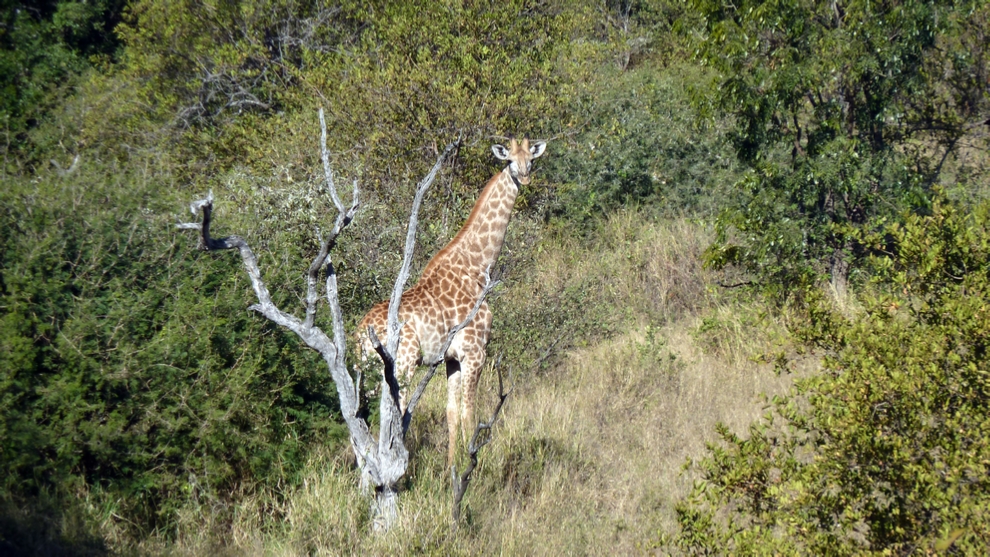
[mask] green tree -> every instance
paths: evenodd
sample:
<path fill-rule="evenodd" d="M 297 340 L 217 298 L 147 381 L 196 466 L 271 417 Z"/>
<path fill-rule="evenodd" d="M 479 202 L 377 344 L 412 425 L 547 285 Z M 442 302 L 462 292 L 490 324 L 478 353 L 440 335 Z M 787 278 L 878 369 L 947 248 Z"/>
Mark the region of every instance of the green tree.
<path fill-rule="evenodd" d="M 23 142 L 23 133 L 58 101 L 52 94 L 61 89 L 90 66 L 92 60 L 114 55 L 120 43 L 112 32 L 119 21 L 125 4 L 125 0 L 100 0 L 89 2 L 50 0 L 35 2 L 4 0 L 0 5 L 0 121 L 6 135 L 5 150 L 9 151 L 15 144 Z"/>
<path fill-rule="evenodd" d="M 740 2 L 693 0 L 692 5 L 703 18 L 697 45 L 699 58 L 718 73 L 715 81 L 700 100 L 708 110 L 727 112 L 735 120 L 733 138 L 739 159 L 749 167 L 719 221 L 719 235 L 709 254 L 716 265 L 741 263 L 769 285 L 786 287 L 828 267 L 835 281 L 844 283 L 853 249 L 849 230 L 862 228 L 878 217 L 900 214 L 903 209 L 925 209 L 931 184 L 937 183 L 946 158 L 961 156 L 959 142 L 990 114 L 986 90 L 968 80 L 986 74 L 987 44 L 971 44 L 973 38 L 986 35 L 986 5 L 978 2 L 885 1 L 751 0 Z M 955 52 L 954 41 L 973 46 L 969 52 Z"/>

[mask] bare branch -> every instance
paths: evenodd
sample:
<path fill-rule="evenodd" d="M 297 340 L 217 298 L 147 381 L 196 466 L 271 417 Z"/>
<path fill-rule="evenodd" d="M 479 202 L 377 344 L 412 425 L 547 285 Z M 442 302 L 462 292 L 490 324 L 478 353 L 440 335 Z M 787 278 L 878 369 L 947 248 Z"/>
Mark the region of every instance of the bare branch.
<path fill-rule="evenodd" d="M 323 108 L 319 108 L 319 117 L 321 129 L 321 158 L 324 169 L 325 177 L 328 189 L 335 206 L 340 213 L 344 212 L 343 205 L 337 193 L 334 182 L 333 175 L 329 160 L 329 153 L 326 146 L 327 134 Z"/>
<path fill-rule="evenodd" d="M 395 367 L 396 361 L 392 355 L 380 341 L 375 332 L 374 327 L 369 326 L 367 332 L 369 340 L 376 352 L 382 360 L 384 367 L 383 371 L 384 379 L 388 387 L 388 393 L 394 405 L 398 408 L 400 401 L 400 387 L 397 379 Z"/>
<path fill-rule="evenodd" d="M 334 340 L 339 352 L 345 352 L 343 321 L 338 302 L 338 292 L 335 273 L 328 260 L 329 254 L 341 232 L 351 223 L 359 207 L 359 190 L 355 180 L 351 207 L 346 211 L 337 193 L 329 163 L 329 155 L 326 145 L 326 127 L 322 107 L 319 112 L 321 130 L 321 158 L 323 162 L 327 187 L 333 202 L 338 212 L 335 224 L 327 238 L 323 241 L 319 252 L 310 265 L 307 275 L 306 326 L 313 326 L 316 310 L 318 276 L 323 264 L 327 263 L 327 291 L 328 301 L 331 308 Z"/>
<path fill-rule="evenodd" d="M 212 217 L 212 191 L 207 197 L 192 203 L 191 209 L 194 213 L 201 209 L 203 213 L 203 223 L 182 223 L 176 226 L 182 229 L 195 229 L 200 231 L 199 249 L 207 251 L 238 249 L 259 303 L 253 305 L 249 308 L 260 313 L 274 322 L 295 332 L 313 348 L 319 350 L 325 335 L 318 329 L 306 327 L 303 321 L 278 309 L 273 302 L 261 276 L 256 257 L 246 241 L 239 236 L 234 235 L 217 239 L 211 237 L 210 228 Z"/>
<path fill-rule="evenodd" d="M 464 496 L 470 483 L 471 477 L 478 463 L 478 452 L 492 440 L 492 430 L 503 407 L 506 400 L 514 388 L 513 386 L 505 392 L 501 370 L 501 359 L 499 356 L 494 366 L 498 380 L 498 395 L 499 399 L 493 411 L 490 419 L 486 422 L 479 422 L 473 434 L 468 447 L 469 464 L 459 478 L 455 467 L 451 466 L 451 474 L 453 493 L 451 530 L 456 531 L 459 523 L 461 504 Z"/>
<path fill-rule="evenodd" d="M 80 155 L 76 154 L 71 164 L 67 169 L 63 169 L 61 165 L 54 159 L 50 159 L 50 163 L 55 167 L 58 173 L 61 177 L 65 177 L 70 175 L 76 171 L 78 167 L 78 164 L 80 159 Z"/>
<path fill-rule="evenodd" d="M 402 266 L 396 279 L 389 305 L 387 324 L 386 351 L 395 356 L 399 342 L 399 331 L 401 327 L 398 320 L 398 311 L 403 291 L 408 280 L 415 244 L 416 231 L 418 226 L 418 213 L 426 192 L 435 179 L 438 172 L 443 163 L 452 152 L 460 145 L 461 139 L 459 138 L 454 142 L 448 145 L 428 174 L 418 185 L 411 210 Z"/>
<path fill-rule="evenodd" d="M 403 290 L 408 279 L 415 242 L 415 237 L 418 224 L 418 212 L 427 189 L 433 182 L 443 163 L 460 143 L 459 139 L 449 145 L 440 156 L 429 173 L 418 185 L 409 220 L 406 245 L 402 267 L 396 280 L 388 310 L 386 346 L 382 348 L 380 341 L 376 349 L 382 357 L 384 365 L 384 378 L 389 387 L 389 396 L 382 396 L 380 400 L 380 413 L 378 451 L 378 456 L 382 464 L 388 467 L 382 469 L 382 478 L 387 489 L 378 497 L 379 501 L 391 500 L 395 483 L 404 475 L 408 461 L 408 453 L 404 441 L 405 430 L 400 405 L 398 382 L 395 375 L 395 365 L 400 339 L 399 333 L 401 328 L 398 317 L 398 311 Z M 393 512 L 392 507 L 388 506 L 385 513 Z M 374 339 L 372 330 L 368 336 Z"/>
<path fill-rule="evenodd" d="M 717 285 L 723 288 L 730 289 L 753 285 L 755 282 L 751 280 L 747 281 L 739 282 L 738 283 L 726 284 L 721 282 L 717 282 Z"/>
<path fill-rule="evenodd" d="M 375 331 L 369 326 L 368 337 L 384 364 L 383 376 L 388 388 L 388 396 L 382 396 L 381 405 L 382 428 L 380 435 L 380 450 L 385 440 L 386 422 L 389 430 L 399 431 L 403 437 L 407 428 L 400 406 L 400 391 L 395 367 L 402 323 L 399 323 L 398 312 L 403 291 L 408 280 L 415 244 L 416 233 L 418 226 L 418 212 L 428 189 L 433 182 L 443 163 L 460 144 L 460 138 L 445 148 L 428 174 L 418 185 L 414 198 L 407 230 L 407 236 L 402 266 L 395 282 L 390 300 L 386 329 L 386 341 L 383 346 Z"/>

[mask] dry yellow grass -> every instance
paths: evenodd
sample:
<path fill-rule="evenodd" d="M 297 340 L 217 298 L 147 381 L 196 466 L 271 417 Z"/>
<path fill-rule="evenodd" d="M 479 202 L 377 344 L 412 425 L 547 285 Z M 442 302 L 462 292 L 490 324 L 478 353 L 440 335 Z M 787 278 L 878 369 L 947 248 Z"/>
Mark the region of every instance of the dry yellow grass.
<path fill-rule="evenodd" d="M 166 552 L 178 554 L 214 553 L 288 555 L 407 554 L 413 553 L 530 555 L 625 554 L 647 551 L 651 540 L 674 527 L 674 502 L 689 491 L 693 478 L 683 472 L 684 461 L 704 454 L 705 443 L 714 439 L 713 425 L 721 421 L 740 433 L 764 412 L 760 394 L 781 392 L 790 381 L 752 359 L 778 344 L 784 327 L 755 304 L 728 300 L 699 262 L 707 237 L 703 227 L 686 221 L 654 222 L 633 210 L 611 217 L 593 242 L 565 239 L 543 241 L 532 265 L 532 274 L 499 302 L 505 304 L 535 303 L 543 294 L 590 281 L 600 293 L 587 301 L 617 311 L 616 333 L 570 349 L 546 372 L 518 377 L 491 444 L 485 448 L 464 506 L 465 522 L 456 533 L 451 533 L 449 473 L 445 470 L 444 387 L 439 380 L 430 389 L 413 428 L 414 463 L 400 505 L 400 524 L 385 536 L 369 533 L 367 502 L 356 488 L 356 475 L 341 456 L 326 455 L 313 461 L 304 484 L 279 502 L 261 497 L 243 503 L 232 526 L 204 524 L 204 512 L 193 512 L 183 520 L 178 540 Z M 482 386 L 480 416 L 493 405 L 490 376 Z"/>
<path fill-rule="evenodd" d="M 760 414 L 759 393 L 780 391 L 784 380 L 746 360 L 743 354 L 707 355 L 690 332 L 698 325 L 697 319 L 684 319 L 653 333 L 653 342 L 640 329 L 571 354 L 555 373 L 539 379 L 517 394 L 511 405 L 485 472 L 504 475 L 510 456 L 540 440 L 540 445 L 553 448 L 545 457 L 538 491 L 517 504 L 511 483 L 497 498 L 510 519 L 506 524 L 494 524 L 489 535 L 512 554 L 540 553 L 573 554 L 631 553 L 662 531 L 673 527 L 673 502 L 688 491 L 692 479 L 681 474 L 684 459 L 701 455 L 706 441 L 712 440 L 712 425 L 721 420 L 739 431 Z"/>

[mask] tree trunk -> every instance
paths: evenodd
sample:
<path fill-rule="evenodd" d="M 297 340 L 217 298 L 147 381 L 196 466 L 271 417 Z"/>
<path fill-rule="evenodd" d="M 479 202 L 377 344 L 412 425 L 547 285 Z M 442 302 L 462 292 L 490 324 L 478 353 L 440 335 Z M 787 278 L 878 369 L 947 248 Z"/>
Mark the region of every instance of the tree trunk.
<path fill-rule="evenodd" d="M 398 516 L 397 508 L 398 500 L 398 492 L 394 484 L 390 484 L 376 487 L 374 499 L 372 503 L 372 511 L 373 529 L 377 532 L 388 532 L 394 524 Z"/>
<path fill-rule="evenodd" d="M 830 284 L 834 298 L 840 305 L 845 303 L 847 292 L 847 285 L 849 270 L 849 254 L 851 247 L 848 242 L 844 247 L 835 251 L 830 258 Z"/>

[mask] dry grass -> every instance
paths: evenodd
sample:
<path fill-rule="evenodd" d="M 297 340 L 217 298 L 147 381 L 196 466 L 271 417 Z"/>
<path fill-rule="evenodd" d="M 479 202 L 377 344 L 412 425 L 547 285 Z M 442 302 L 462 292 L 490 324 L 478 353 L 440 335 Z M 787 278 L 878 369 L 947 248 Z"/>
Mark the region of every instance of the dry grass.
<path fill-rule="evenodd" d="M 588 245 L 575 240 L 560 240 L 544 248 L 535 282 L 540 288 L 559 287 L 592 275 L 598 283 L 599 298 L 593 302 L 611 307 L 622 315 L 621 333 L 583 348 L 573 349 L 553 371 L 542 376 L 526 378 L 512 398 L 503 425 L 481 472 L 490 478 L 485 495 L 476 492 L 473 504 L 493 507 L 492 522 L 478 527 L 479 550 L 518 553 L 574 554 L 628 553 L 644 547 L 659 531 L 673 528 L 673 503 L 689 489 L 693 479 L 681 473 L 686 458 L 701 456 L 719 420 L 740 432 L 763 412 L 759 394 L 781 392 L 789 382 L 764 365 L 756 365 L 751 358 L 770 350 L 783 333 L 781 324 L 762 315 L 758 307 L 725 302 L 714 286 L 714 276 L 702 269 L 700 257 L 709 240 L 703 227 L 684 220 L 652 222 L 636 211 L 621 212 L 602 225 L 600 236 Z"/>
<path fill-rule="evenodd" d="M 780 391 L 786 381 L 747 360 L 740 352 L 708 355 L 692 334 L 700 320 L 688 317 L 646 335 L 643 327 L 570 355 L 557 372 L 536 380 L 514 398 L 485 472 L 504 477 L 515 457 L 534 446 L 552 448 L 541 456 L 543 477 L 535 479 L 539 488 L 530 494 L 506 481 L 501 493 L 492 493 L 511 519 L 505 524 L 494 524 L 488 533 L 502 548 L 516 548 L 509 553 L 527 554 L 535 547 L 548 554 L 631 553 L 662 531 L 673 527 L 673 503 L 689 489 L 692 479 L 681 472 L 686 458 L 700 456 L 716 422 L 721 421 L 740 431 L 760 414 L 759 393 Z"/>
<path fill-rule="evenodd" d="M 688 491 L 694 478 L 682 471 L 685 460 L 702 456 L 716 422 L 724 422 L 740 433 L 764 411 L 760 393 L 780 393 L 790 381 L 751 359 L 781 343 L 783 326 L 754 303 L 726 300 L 700 265 L 700 253 L 708 239 L 702 227 L 683 220 L 658 224 L 631 210 L 604 222 L 597 240 L 556 239 L 542 242 L 528 280 L 517 283 L 518 299 L 505 295 L 500 304 L 533 303 L 542 293 L 592 283 L 601 295 L 588 298 L 588 313 L 611 309 L 617 316 L 616 333 L 568 350 L 548 372 L 515 377 L 515 386 L 492 444 L 486 447 L 464 506 L 465 524 L 454 534 L 449 525 L 450 490 L 444 464 L 446 451 L 443 418 L 444 387 L 439 380 L 430 389 L 413 428 L 414 462 L 400 505 L 400 524 L 386 535 L 370 534 L 366 501 L 356 488 L 356 475 L 340 457 L 325 456 L 314 461 L 303 486 L 275 504 L 272 498 L 245 501 L 232 525 L 208 525 L 208 513 L 194 512 L 184 518 L 177 543 L 144 549 L 152 553 L 195 554 L 321 555 L 430 553 L 531 555 L 626 554 L 647 551 L 651 540 L 674 527 L 674 502 Z M 479 414 L 493 405 L 493 393 L 484 391 Z"/>
<path fill-rule="evenodd" d="M 603 306 L 616 315 L 638 319 L 645 316 L 652 322 L 668 321 L 686 312 L 703 311 L 711 305 L 710 289 L 712 285 L 710 273 L 702 268 L 701 254 L 711 239 L 702 227 L 685 219 L 657 222 L 638 211 L 629 210 L 616 213 L 603 222 L 592 240 L 584 240 L 567 237 L 551 239 L 540 246 L 540 257 L 535 261 L 528 281 L 524 282 L 517 291 L 508 293 L 514 303 L 524 303 L 536 293 L 565 289 L 570 285 L 587 284 L 595 295 L 588 305 Z"/>

